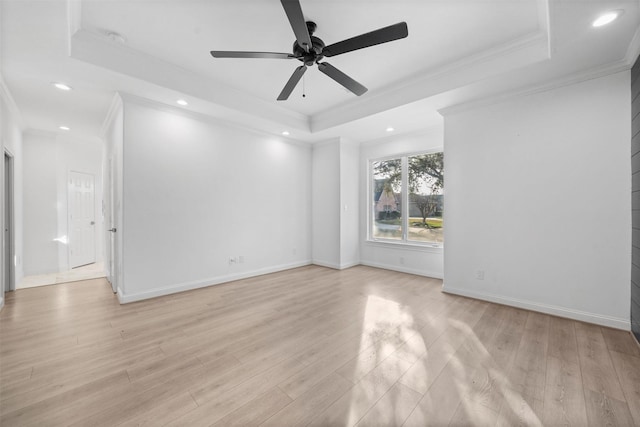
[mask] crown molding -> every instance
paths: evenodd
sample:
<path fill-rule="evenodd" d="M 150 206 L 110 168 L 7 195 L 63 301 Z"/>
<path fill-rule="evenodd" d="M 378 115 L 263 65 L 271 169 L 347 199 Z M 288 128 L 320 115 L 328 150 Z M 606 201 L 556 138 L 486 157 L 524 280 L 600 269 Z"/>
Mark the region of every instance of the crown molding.
<path fill-rule="evenodd" d="M 629 66 L 630 68 L 633 66 L 640 54 L 640 26 L 636 31 L 627 49 L 624 60 Z"/>
<path fill-rule="evenodd" d="M 446 116 L 497 104 L 513 99 L 549 91 L 568 86 L 629 70 L 631 67 L 625 59 L 615 62 L 570 74 L 539 84 L 531 85 L 504 92 L 494 96 L 475 101 L 467 102 L 443 108 L 438 110 L 441 115 Z"/>
<path fill-rule="evenodd" d="M 8 109 L 18 128 L 22 131 L 24 130 L 24 123 L 21 112 L 16 103 L 12 95 L 1 74 L 0 75 L 0 97 L 4 99 Z"/>
<path fill-rule="evenodd" d="M 355 120 L 452 90 L 494 76 L 545 60 L 549 59 L 548 33 L 544 31 L 537 31 L 488 49 L 425 73 L 400 81 L 370 95 L 316 114 L 311 117 L 311 132 L 318 132 Z"/>
<path fill-rule="evenodd" d="M 126 103 L 130 103 L 164 112 L 173 114 L 203 122 L 212 124 L 244 132 L 248 132 L 263 137 L 275 138 L 279 140 L 290 144 L 308 148 L 312 145 L 310 143 L 284 136 L 280 134 L 275 134 L 267 132 L 244 125 L 237 124 L 234 122 L 221 119 L 211 115 L 178 107 L 135 95 L 123 92 L 117 92 L 121 98 L 126 111 Z"/>
<path fill-rule="evenodd" d="M 224 109 L 227 115 L 231 113 L 238 115 L 243 119 L 250 117 L 253 122 L 263 122 L 276 123 L 287 128 L 309 132 L 309 117 L 286 108 L 263 100 L 218 82 L 212 79 L 140 51 L 115 43 L 81 28 L 71 38 L 71 57 L 78 60 L 120 73 L 153 84 L 158 88 L 167 89 L 181 95 L 201 100 Z"/>
<path fill-rule="evenodd" d="M 74 34 L 82 28 L 82 5 L 81 0 L 67 0 L 67 43 L 68 55 L 71 56 L 72 45 L 71 41 Z"/>

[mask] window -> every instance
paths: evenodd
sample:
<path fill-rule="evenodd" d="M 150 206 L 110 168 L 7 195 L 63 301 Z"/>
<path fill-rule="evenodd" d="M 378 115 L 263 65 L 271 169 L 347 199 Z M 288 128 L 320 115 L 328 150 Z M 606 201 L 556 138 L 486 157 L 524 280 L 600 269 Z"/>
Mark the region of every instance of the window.
<path fill-rule="evenodd" d="M 423 244 L 443 244 L 443 199 L 444 177 L 443 152 L 436 152 L 372 161 L 370 169 L 372 183 L 370 196 L 372 202 L 370 238 L 374 240 L 383 240 Z"/>

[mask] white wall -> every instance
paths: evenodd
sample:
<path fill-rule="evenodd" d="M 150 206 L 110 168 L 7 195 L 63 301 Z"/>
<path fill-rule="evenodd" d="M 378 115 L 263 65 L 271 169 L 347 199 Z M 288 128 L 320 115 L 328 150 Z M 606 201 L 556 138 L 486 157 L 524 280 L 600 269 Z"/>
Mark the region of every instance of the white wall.
<path fill-rule="evenodd" d="M 104 236 L 105 240 L 104 248 L 105 270 L 106 276 L 111 283 L 115 292 L 122 281 L 122 270 L 123 248 L 122 240 L 123 232 L 123 211 L 122 207 L 123 181 L 123 155 L 124 133 L 124 117 L 123 104 L 120 95 L 116 93 L 104 124 L 103 166 L 104 222 L 104 230 L 115 229 L 115 234 L 105 230 Z"/>
<path fill-rule="evenodd" d="M 518 97 L 492 106 L 445 113 L 446 208 L 445 213 L 445 291 L 513 305 L 629 330 L 631 221 L 630 180 L 630 72 L 616 74 L 528 96 Z M 484 280 L 477 280 L 478 270 L 484 271 Z"/>
<path fill-rule="evenodd" d="M 341 141 L 340 148 L 340 203 L 338 207 L 340 211 L 340 268 L 345 268 L 360 264 L 360 227 L 359 204 L 361 188 L 359 165 L 360 160 L 359 155 L 359 145 L 354 144 Z"/>
<path fill-rule="evenodd" d="M 23 148 L 24 160 L 24 275 L 33 275 L 53 273 L 69 269 L 68 246 L 64 241 L 68 236 L 68 179 L 70 171 L 89 173 L 95 176 L 95 205 L 96 225 L 95 229 L 96 249 L 96 263 L 103 260 L 102 176 L 101 153 L 101 143 L 96 140 L 77 140 L 64 136 L 36 131 L 27 131 L 24 136 Z"/>
<path fill-rule="evenodd" d="M 359 160 L 359 145 L 344 141 L 339 138 L 321 142 L 313 145 L 312 163 L 312 258 L 314 264 L 337 269 L 348 268 L 359 264 L 359 172 L 358 168 Z"/>
<path fill-rule="evenodd" d="M 436 127 L 424 132 L 404 135 L 392 136 L 383 140 L 360 145 L 360 175 L 361 179 L 360 206 L 360 231 L 361 235 L 360 252 L 361 264 L 437 278 L 443 278 L 443 249 L 412 245 L 400 245 L 392 243 L 373 242 L 367 240 L 368 232 L 368 216 L 371 212 L 368 202 L 368 192 L 371 191 L 368 174 L 368 166 L 370 160 L 402 155 L 441 150 L 443 146 L 443 135 L 441 127 Z M 448 195 L 448 170 L 445 185 L 445 206 Z M 445 220 L 445 231 L 448 225 Z M 445 237 L 445 248 L 448 243 Z"/>
<path fill-rule="evenodd" d="M 311 149 L 304 144 L 221 124 L 209 119 L 124 95 L 124 137 L 123 252 L 123 282 L 119 291 L 120 301 L 127 302 L 204 286 L 250 276 L 309 264 L 311 259 Z M 229 264 L 229 257 L 237 258 L 237 263 Z"/>
<path fill-rule="evenodd" d="M 340 142 L 339 137 L 331 140 L 315 144 L 313 147 L 312 164 L 312 258 L 314 264 L 340 269 L 340 256 L 341 237 L 340 224 L 341 213 L 340 158 Z"/>
<path fill-rule="evenodd" d="M 23 275 L 23 200 L 22 183 L 23 155 L 21 121 L 19 112 L 1 76 L 0 77 L 0 151 L 4 157 L 5 149 L 13 156 L 14 182 L 13 194 L 14 210 L 13 214 L 14 226 L 14 240 L 15 266 L 14 285 L 20 281 Z M 4 185 L 0 185 L 0 214 L 4 210 Z M 4 177 L 4 159 L 0 166 L 0 176 L 3 183 Z M 4 304 L 4 293 L 0 289 L 0 309 Z M 3 214 L 0 215 L 0 229 L 4 229 Z M 3 247 L 0 243 L 0 259 L 4 259 Z"/>
<path fill-rule="evenodd" d="M 24 275 L 33 275 L 50 273 L 59 271 L 58 258 L 58 247 L 59 243 L 53 240 L 59 237 L 58 228 L 57 206 L 58 202 L 56 152 L 55 136 L 27 132 L 24 136 L 24 182 L 23 186 L 24 192 Z"/>

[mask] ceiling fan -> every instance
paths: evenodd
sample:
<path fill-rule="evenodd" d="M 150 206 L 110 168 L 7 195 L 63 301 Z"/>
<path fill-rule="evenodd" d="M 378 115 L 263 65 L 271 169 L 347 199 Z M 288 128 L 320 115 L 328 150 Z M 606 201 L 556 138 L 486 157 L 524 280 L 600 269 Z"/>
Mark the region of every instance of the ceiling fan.
<path fill-rule="evenodd" d="M 367 88 L 327 62 L 319 62 L 325 57 L 330 57 L 407 37 L 409 32 L 405 21 L 326 46 L 320 38 L 312 36 L 317 27 L 315 23 L 310 21 L 305 21 L 299 0 L 280 0 L 297 40 L 293 43 L 293 53 L 261 52 L 231 51 L 210 51 L 211 55 L 216 58 L 257 58 L 280 59 L 297 59 L 304 64 L 297 67 L 283 88 L 277 100 L 287 100 L 295 87 L 306 71 L 308 67 L 317 64 L 319 70 L 353 93 L 359 96 L 366 92 Z"/>

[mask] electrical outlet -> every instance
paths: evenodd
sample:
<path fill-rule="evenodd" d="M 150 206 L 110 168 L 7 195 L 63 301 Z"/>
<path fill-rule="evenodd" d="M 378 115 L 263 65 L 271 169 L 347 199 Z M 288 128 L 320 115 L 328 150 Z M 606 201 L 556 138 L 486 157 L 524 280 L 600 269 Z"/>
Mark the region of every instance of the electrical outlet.
<path fill-rule="evenodd" d="M 476 280 L 484 280 L 485 276 L 485 271 L 483 270 L 477 270 L 476 273 Z"/>
<path fill-rule="evenodd" d="M 229 258 L 229 262 L 230 266 L 231 264 L 235 264 L 236 263 L 236 259 L 234 257 L 230 256 Z"/>
<path fill-rule="evenodd" d="M 400 260 L 399 258 L 400 265 L 404 265 L 405 260 L 404 257 L 400 257 Z"/>

